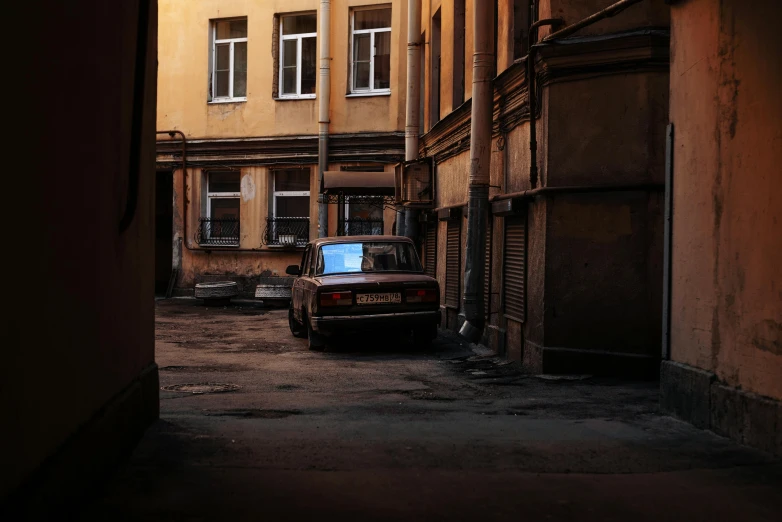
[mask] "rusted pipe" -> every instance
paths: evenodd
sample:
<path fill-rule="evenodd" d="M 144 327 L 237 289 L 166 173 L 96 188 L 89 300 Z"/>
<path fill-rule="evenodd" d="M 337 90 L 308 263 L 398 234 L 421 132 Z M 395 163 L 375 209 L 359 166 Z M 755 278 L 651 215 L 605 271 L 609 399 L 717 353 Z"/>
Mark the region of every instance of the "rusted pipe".
<path fill-rule="evenodd" d="M 606 186 L 571 186 L 539 187 L 535 189 L 503 194 L 498 194 L 491 198 L 491 201 L 500 201 L 509 199 L 524 198 L 529 198 L 551 194 L 577 194 L 603 192 L 647 191 L 664 191 L 665 185 L 658 183 L 642 183 L 640 184 L 612 185 Z"/>
<path fill-rule="evenodd" d="M 622 0 L 609 6 L 604 9 L 585 18 L 580 21 L 565 27 L 549 35 L 542 40 L 544 42 L 561 38 L 567 37 L 581 29 L 606 18 L 612 17 L 619 13 L 625 9 L 644 0 Z"/>
<path fill-rule="evenodd" d="M 493 77 L 495 66 L 494 44 L 492 36 L 494 23 L 494 1 L 475 2 L 473 13 L 474 50 L 470 156 L 470 169 L 468 193 L 468 222 L 465 261 L 463 308 L 466 319 L 459 333 L 470 341 L 477 341 L 480 337 L 484 322 L 483 307 L 483 281 L 486 229 L 490 175 L 493 108 Z"/>
<path fill-rule="evenodd" d="M 530 185 L 533 189 L 537 186 L 538 180 L 537 151 L 536 128 L 536 90 L 534 64 L 534 47 L 537 37 L 537 29 L 542 26 L 555 26 L 564 24 L 563 19 L 553 18 L 549 18 L 536 21 L 530 24 L 528 39 L 528 49 L 526 73 L 527 77 L 528 91 L 530 127 L 530 162 L 529 173 Z"/>
<path fill-rule="evenodd" d="M 186 151 L 187 139 L 184 133 L 178 130 L 166 130 L 162 131 L 157 131 L 156 135 L 167 134 L 172 138 L 176 135 L 180 135 L 182 143 L 181 145 L 182 163 L 182 187 L 183 209 L 183 243 L 188 250 L 195 250 L 188 245 L 187 225 L 188 221 L 187 206 L 188 201 L 187 188 L 187 170 Z"/>

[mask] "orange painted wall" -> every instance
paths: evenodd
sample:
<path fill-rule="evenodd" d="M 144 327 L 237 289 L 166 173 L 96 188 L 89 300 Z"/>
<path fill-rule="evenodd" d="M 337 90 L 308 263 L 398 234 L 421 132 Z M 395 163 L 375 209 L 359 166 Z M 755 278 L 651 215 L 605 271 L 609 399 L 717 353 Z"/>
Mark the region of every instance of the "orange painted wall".
<path fill-rule="evenodd" d="M 773 0 L 755 2 L 704 0 L 691 0 L 672 5 L 672 47 L 670 117 L 675 126 L 671 355 L 673 360 L 715 372 L 719 379 L 732 386 L 774 398 L 782 398 L 782 98 L 778 89 L 782 78 L 782 39 L 779 34 L 782 4 Z"/>

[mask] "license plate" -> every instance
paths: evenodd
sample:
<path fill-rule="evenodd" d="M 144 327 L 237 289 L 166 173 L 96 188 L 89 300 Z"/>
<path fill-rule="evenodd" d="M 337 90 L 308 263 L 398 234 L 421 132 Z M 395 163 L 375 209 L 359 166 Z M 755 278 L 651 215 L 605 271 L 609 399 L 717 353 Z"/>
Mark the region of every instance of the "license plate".
<path fill-rule="evenodd" d="M 358 294 L 356 297 L 356 301 L 358 305 L 385 304 L 397 304 L 401 303 L 401 293 L 371 293 L 369 294 Z"/>

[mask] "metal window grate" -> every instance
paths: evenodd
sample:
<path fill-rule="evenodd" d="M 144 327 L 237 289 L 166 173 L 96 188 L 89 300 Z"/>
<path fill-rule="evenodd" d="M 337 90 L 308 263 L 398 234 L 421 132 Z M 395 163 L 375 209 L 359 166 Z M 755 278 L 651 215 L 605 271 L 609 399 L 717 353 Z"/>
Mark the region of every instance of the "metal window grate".
<path fill-rule="evenodd" d="M 234 246 L 239 245 L 240 231 L 239 219 L 229 219 L 201 218 L 196 236 L 196 240 L 199 245 Z"/>
<path fill-rule="evenodd" d="M 357 218 L 341 220 L 339 228 L 340 235 L 348 236 L 365 235 L 383 235 L 384 227 L 384 220 L 374 220 Z"/>
<path fill-rule="evenodd" d="M 265 245 L 279 246 L 300 247 L 305 246 L 309 241 L 309 235 L 310 221 L 308 217 L 286 218 L 271 218 L 267 218 L 267 223 L 263 238 Z"/>
<path fill-rule="evenodd" d="M 457 219 L 452 219 L 447 222 L 446 264 L 445 305 L 460 309 L 461 271 L 461 218 Z"/>
<path fill-rule="evenodd" d="M 437 274 L 437 222 L 432 223 L 428 223 L 426 227 L 425 240 L 424 249 L 425 273 L 431 277 L 436 278 Z"/>
<path fill-rule="evenodd" d="M 521 322 L 525 322 L 526 282 L 526 216 L 514 216 L 505 218 L 505 241 L 504 264 L 504 312 L 506 316 Z"/>

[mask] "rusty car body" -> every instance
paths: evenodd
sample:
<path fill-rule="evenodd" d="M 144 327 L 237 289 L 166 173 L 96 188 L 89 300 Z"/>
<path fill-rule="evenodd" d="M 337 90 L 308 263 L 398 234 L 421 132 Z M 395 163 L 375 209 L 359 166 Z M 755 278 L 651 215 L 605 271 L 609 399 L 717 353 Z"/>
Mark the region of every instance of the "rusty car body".
<path fill-rule="evenodd" d="M 293 336 L 308 338 L 310 350 L 322 350 L 330 337 L 340 334 L 368 331 L 381 335 L 388 332 L 410 333 L 417 345 L 424 345 L 435 339 L 440 321 L 440 289 L 437 280 L 424 274 L 414 243 L 406 237 L 373 235 L 324 238 L 311 241 L 306 247 L 300 265 L 288 266 L 287 273 L 295 276 L 288 319 Z"/>

